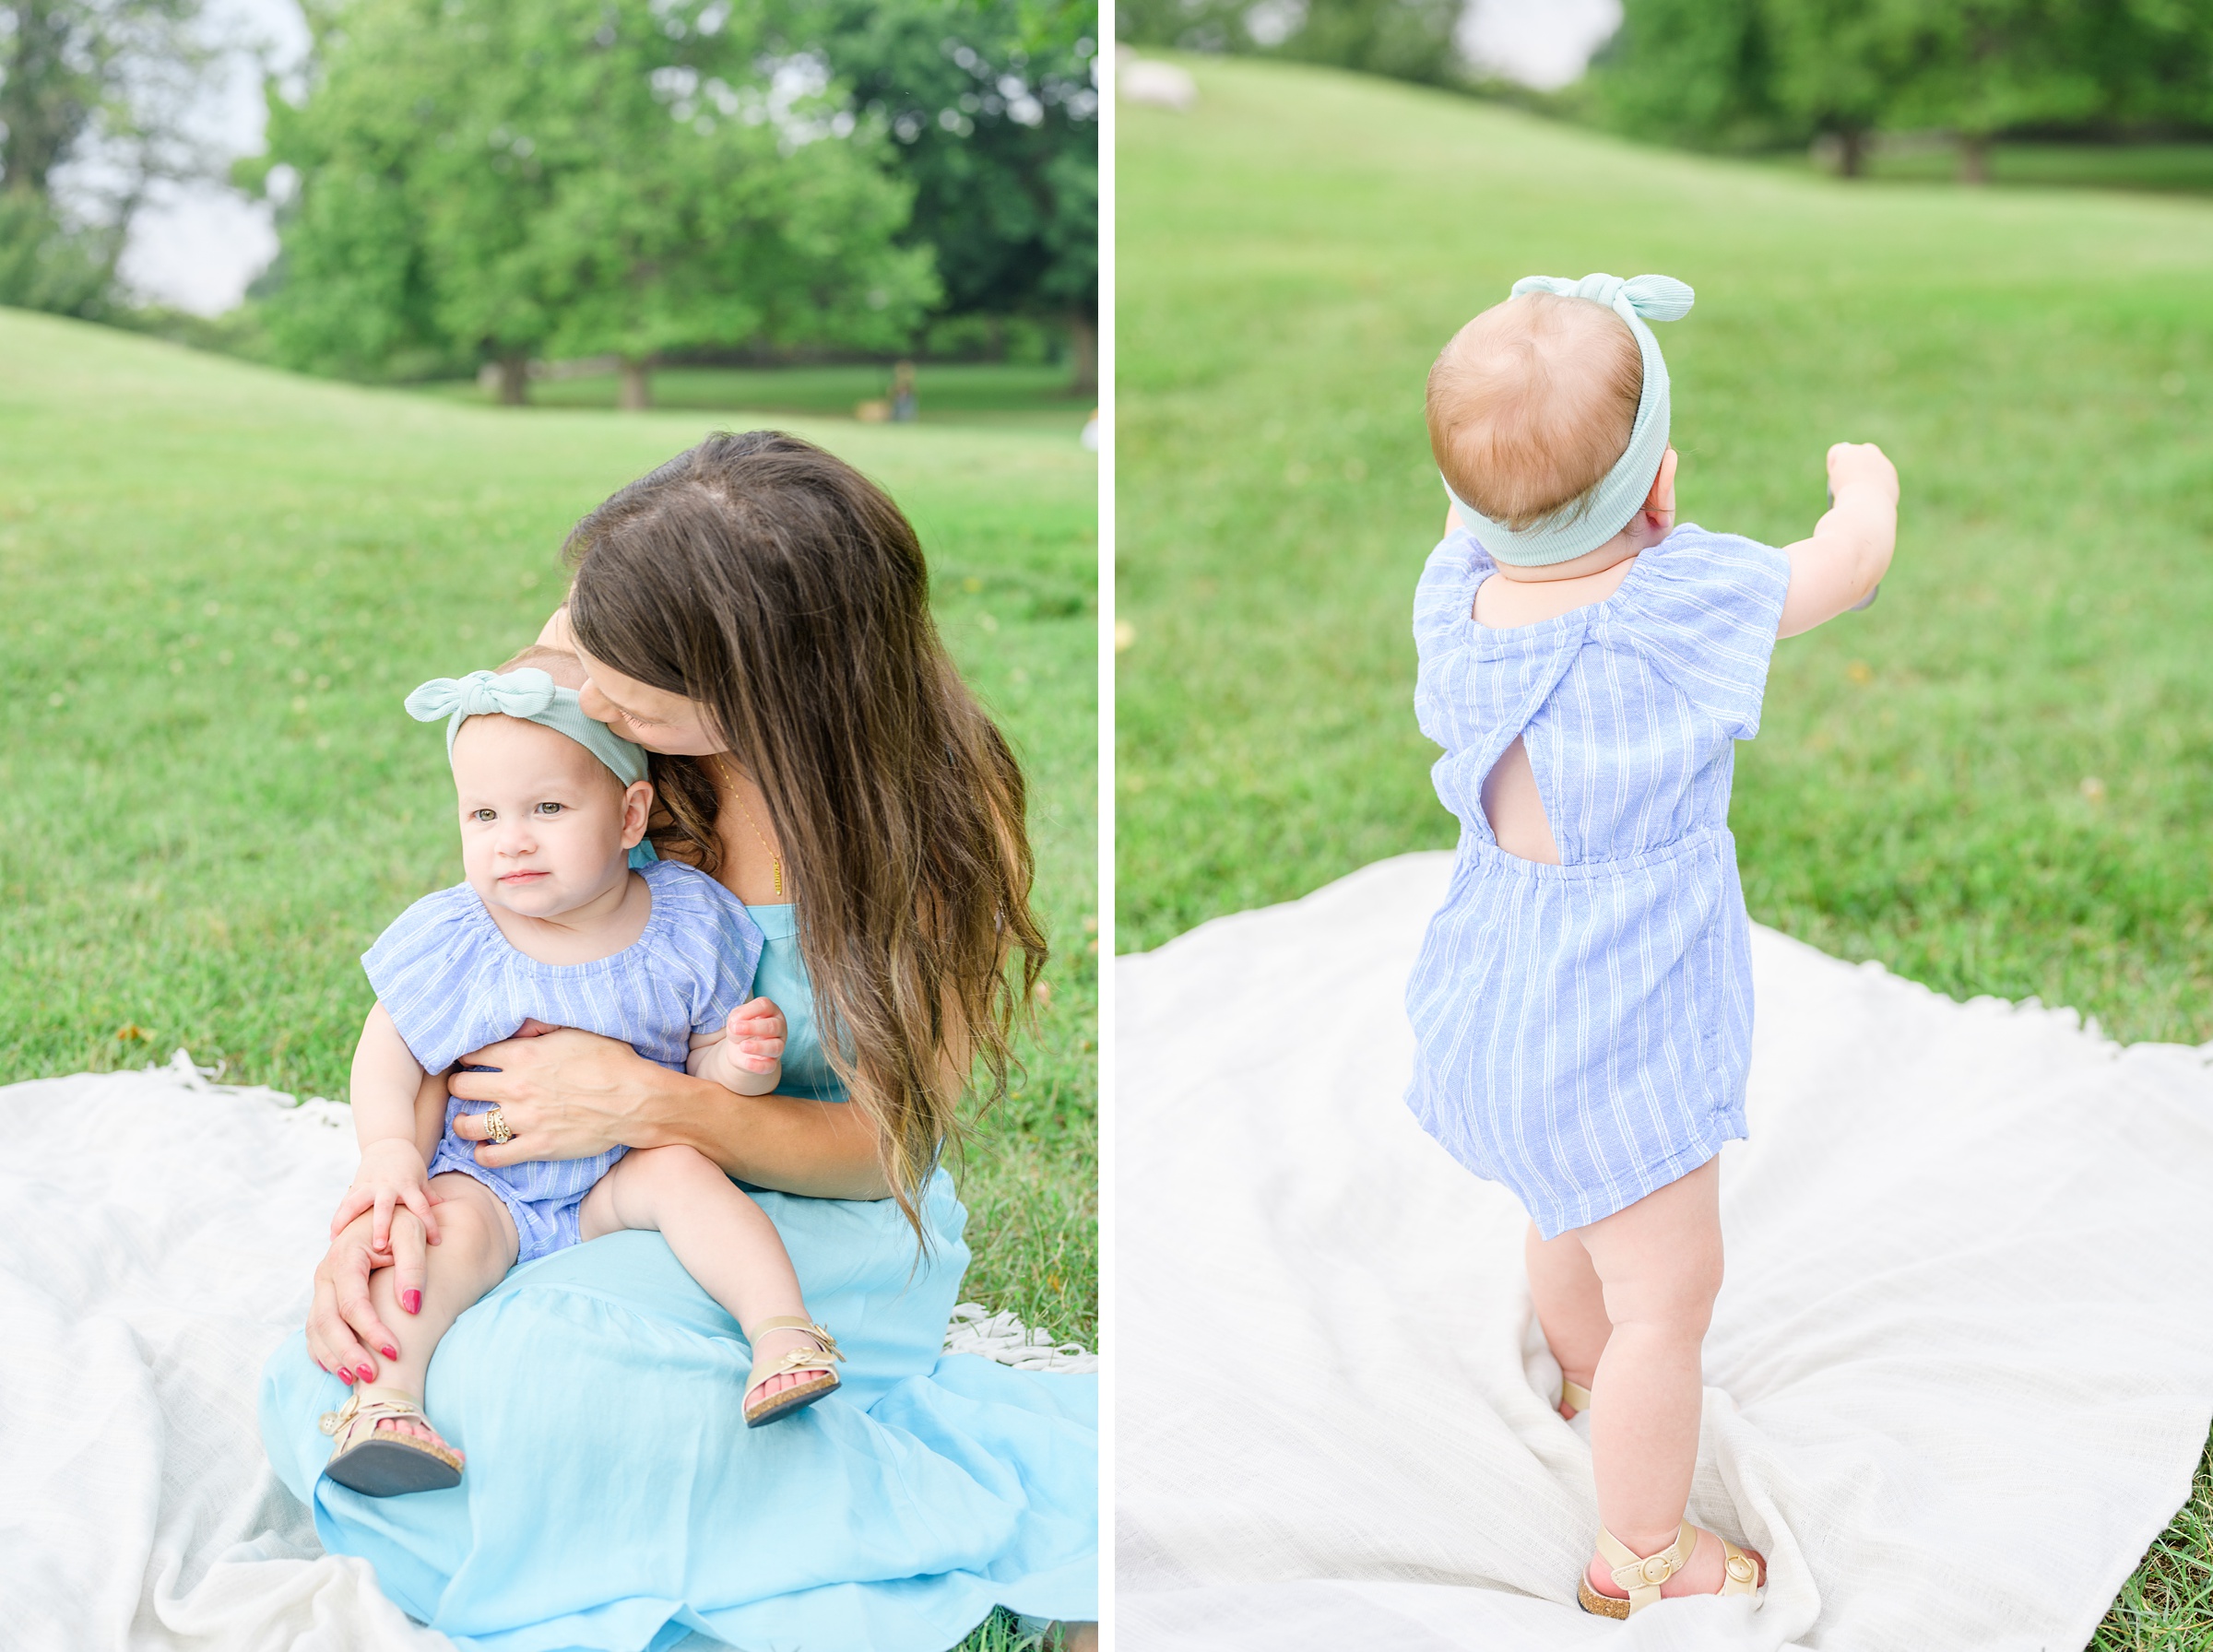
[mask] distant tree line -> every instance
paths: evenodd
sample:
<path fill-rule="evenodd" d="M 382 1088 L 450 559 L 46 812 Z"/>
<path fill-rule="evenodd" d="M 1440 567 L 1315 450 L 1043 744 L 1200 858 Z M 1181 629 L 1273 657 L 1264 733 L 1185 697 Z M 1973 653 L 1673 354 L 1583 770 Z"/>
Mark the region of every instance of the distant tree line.
<path fill-rule="evenodd" d="M 1196 51 L 1251 53 L 1340 66 L 1420 83 L 1450 86 L 1467 77 L 1453 36 L 1469 0 L 1117 0 L 1118 39 L 1133 43 Z"/>
<path fill-rule="evenodd" d="M 1588 76 L 1590 104 L 1597 117 L 1626 131 L 1703 148 L 1760 148 L 1832 137 L 1847 175 L 1860 171 L 1867 140 L 1881 131 L 1948 131 L 1960 142 L 1963 177 L 1978 181 L 1986 174 L 1989 141 L 2006 132 L 2115 134 L 2166 130 L 2213 134 L 2213 6 L 2201 0 L 1625 0 L 1623 26 Z"/>
<path fill-rule="evenodd" d="M 1869 137 L 1882 131 L 1947 131 L 1959 140 L 1964 176 L 1984 175 L 1990 140 L 2007 132 L 2110 134 L 2172 130 L 2213 136 L 2213 0 L 1624 0 L 1623 24 L 1580 84 L 1554 98 L 1529 98 L 1559 112 L 1663 141 L 1717 149 L 1773 148 L 1833 138 L 1845 172 L 1859 171 Z M 1428 84 L 1482 88 L 1454 41 L 1470 0 L 1117 0 L 1119 37 L 1130 42 L 1316 61 Z"/>
<path fill-rule="evenodd" d="M 1086 0 L 309 0 L 313 51 L 303 90 L 270 87 L 266 152 L 233 169 L 235 181 L 276 203 L 281 253 L 252 294 L 267 350 L 286 365 L 355 377 L 487 367 L 509 400 L 523 399 L 532 359 L 610 356 L 621 363 L 623 405 L 645 406 L 656 361 L 712 351 L 905 350 L 933 319 L 981 315 L 1048 321 L 1066 330 L 1077 387 L 1095 386 L 1097 13 Z M 127 94 L 162 65 L 184 66 L 200 0 L 0 0 L 0 301 L 96 317 L 120 311 L 113 273 L 136 196 L 75 219 L 58 183 L 70 164 L 132 178 L 138 196 L 160 171 L 161 128 Z M 146 164 L 117 171 L 134 141 Z"/>
<path fill-rule="evenodd" d="M 195 175 L 206 163 L 185 136 L 183 114 L 213 56 L 198 33 L 199 0 L 0 0 L 0 302 L 90 318 L 105 317 L 114 307 L 115 275 L 130 220 L 150 190 L 165 180 Z"/>

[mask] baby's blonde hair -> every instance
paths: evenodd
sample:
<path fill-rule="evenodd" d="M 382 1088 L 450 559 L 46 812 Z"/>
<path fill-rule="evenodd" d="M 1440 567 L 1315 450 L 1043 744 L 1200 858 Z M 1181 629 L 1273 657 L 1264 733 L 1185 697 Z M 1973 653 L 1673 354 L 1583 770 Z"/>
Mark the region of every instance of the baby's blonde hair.
<path fill-rule="evenodd" d="M 1575 505 L 1601 483 L 1628 445 L 1642 390 L 1643 370 L 1638 341 L 1617 313 L 1592 300 L 1533 291 L 1494 306 L 1465 324 L 1439 353 L 1427 380 L 1426 412 L 1434 459 L 1454 494 L 1494 521 L 1519 533 Z"/>
<path fill-rule="evenodd" d="M 503 674 L 529 667 L 546 670 L 558 687 L 579 691 L 588 678 L 579 657 L 573 652 L 534 643 L 496 668 Z"/>

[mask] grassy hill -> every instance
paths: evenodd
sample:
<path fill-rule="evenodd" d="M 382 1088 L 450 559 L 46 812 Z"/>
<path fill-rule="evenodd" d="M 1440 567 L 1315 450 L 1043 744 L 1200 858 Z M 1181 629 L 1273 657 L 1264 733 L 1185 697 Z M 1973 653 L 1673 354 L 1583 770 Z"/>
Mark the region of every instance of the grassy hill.
<path fill-rule="evenodd" d="M 2125 1039 L 2213 1039 L 2213 872 L 2202 825 L 2213 808 L 2213 202 L 2082 192 L 1852 183 L 1639 148 L 1506 110 L 1377 80 L 1249 62 L 1199 62 L 1196 111 L 1124 110 L 1119 142 L 1118 617 L 1135 629 L 1118 660 L 1118 945 L 1148 947 L 1213 914 L 1293 896 L 1383 855 L 1452 842 L 1411 713 L 1410 590 L 1443 515 L 1419 407 L 1426 365 L 1451 331 L 1525 273 L 1668 272 L 1697 287 L 1694 314 L 1660 331 L 1672 365 L 1684 519 L 1781 543 L 1805 535 L 1823 506 L 1823 450 L 1840 438 L 1883 442 L 1905 478 L 1900 552 L 1877 608 L 1780 646 L 1760 739 L 1741 750 L 1734 820 L 1753 914 L 1845 958 L 1873 958 L 1957 996 L 1988 993 L 2079 1006 Z"/>
<path fill-rule="evenodd" d="M 1779 647 L 1759 740 L 1741 749 L 1733 820 L 1753 914 L 1845 958 L 1873 958 L 1945 990 L 2077 1004 L 2125 1038 L 2213 1038 L 2213 873 L 2204 825 L 2213 808 L 2213 203 L 2075 192 L 1851 185 L 1780 168 L 1646 150 L 1505 110 L 1372 79 L 1247 62 L 1194 61 L 1201 101 L 1189 115 L 1124 106 L 1118 145 L 1118 945 L 1149 947 L 1212 914 L 1291 897 L 1380 856 L 1453 842 L 1412 714 L 1411 590 L 1444 514 L 1420 414 L 1425 372 L 1447 336 L 1525 273 L 1668 272 L 1698 289 L 1693 315 L 1659 330 L 1671 364 L 1684 518 L 1781 543 L 1805 535 L 1823 506 L 1823 450 L 1840 438 L 1883 442 L 1905 478 L 1900 552 L 1876 607 Z M 2096 1643 L 2106 1649 L 2213 1646 L 2213 1492 L 2202 1465 L 2193 1499 L 2117 1601 Z"/>
<path fill-rule="evenodd" d="M 991 1120 L 964 1182 L 978 1261 L 969 1290 L 1061 1335 L 1092 1339 L 1095 1326 L 1095 461 L 1068 435 L 759 419 L 693 413 L 523 415 L 305 380 L 95 327 L 0 310 L 0 1081 L 162 1060 L 180 1044 L 238 1080 L 339 1097 L 369 995 L 357 955 L 409 900 L 460 876 L 443 745 L 401 713 L 400 697 L 424 678 L 496 664 L 533 637 L 563 585 L 557 550 L 570 525 L 609 492 L 716 429 L 777 421 L 834 449 L 883 482 L 916 520 L 931 558 L 940 620 L 964 670 L 1007 726 L 1031 772 L 1043 902 L 1056 947 L 1052 997 L 1024 1093 Z"/>

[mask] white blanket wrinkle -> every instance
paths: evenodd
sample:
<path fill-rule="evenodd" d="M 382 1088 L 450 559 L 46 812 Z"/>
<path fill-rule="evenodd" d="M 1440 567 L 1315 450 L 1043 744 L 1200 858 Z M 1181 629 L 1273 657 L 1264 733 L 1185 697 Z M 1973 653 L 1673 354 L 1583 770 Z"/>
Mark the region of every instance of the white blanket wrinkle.
<path fill-rule="evenodd" d="M 1417 854 L 1375 864 L 1296 903 L 1222 918 L 1118 966 L 1118 1644 L 1131 1652 L 1303 1652 L 1356 1645 L 1512 1652 L 1597 1646 L 1839 1652 L 2075 1652 L 2186 1495 L 2213 1417 L 2213 1306 L 2191 1260 L 2213 1248 L 2213 1046 L 2115 1045 L 2072 1011 L 1980 999 L 1966 1004 L 1756 926 L 1757 1016 L 1748 1140 L 1723 1150 L 1727 1276 L 1705 1352 L 1707 1387 L 1691 1518 L 1763 1550 L 1772 1569 L 1765 1601 L 1679 1600 L 1621 1624 L 1580 1613 L 1573 1591 L 1597 1524 L 1586 1432 L 1551 1410 L 1559 1375 L 1532 1321 L 1521 1256 L 1524 1219 L 1510 1193 L 1468 1175 L 1420 1131 L 1402 1100 L 1413 1058 L 1402 992 L 1451 856 Z M 1191 1327 L 1237 1360 L 1189 1361 Z"/>

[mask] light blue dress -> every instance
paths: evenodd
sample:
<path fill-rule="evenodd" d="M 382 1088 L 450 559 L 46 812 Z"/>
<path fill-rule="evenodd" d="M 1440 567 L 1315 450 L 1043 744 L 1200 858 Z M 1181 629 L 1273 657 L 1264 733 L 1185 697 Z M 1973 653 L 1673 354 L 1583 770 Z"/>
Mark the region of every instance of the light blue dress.
<path fill-rule="evenodd" d="M 419 899 L 388 927 L 361 959 L 373 991 L 423 1070 L 443 1073 L 462 1056 L 506 1039 L 532 1018 L 549 1026 L 578 1028 L 626 1042 L 649 1061 L 684 1071 L 692 1034 L 723 1029 L 732 1010 L 749 999 L 764 938 L 742 903 L 712 878 L 687 864 L 655 859 L 635 868 L 647 885 L 652 905 L 645 927 L 632 946 L 604 958 L 563 966 L 535 961 L 509 942 L 472 886 L 465 882 Z M 586 1160 L 528 1162 L 491 1170 L 476 1162 L 473 1144 L 453 1129 L 456 1117 L 489 1111 L 493 1103 L 448 1099 L 444 1128 L 428 1174 L 466 1174 L 499 1196 L 515 1221 L 522 1263 L 579 1241 L 579 1209 L 586 1196 L 627 1150 L 620 1147 Z"/>
<path fill-rule="evenodd" d="M 1749 932 L 1727 818 L 1736 740 L 1754 738 L 1791 568 L 1780 550 L 1686 525 L 1638 558 L 1611 598 L 1527 626 L 1492 630 L 1471 617 L 1476 588 L 1496 566 L 1467 531 L 1453 531 L 1430 557 L 1415 597 L 1420 727 L 1445 750 L 1432 771 L 1438 796 L 1462 823 L 1447 901 L 1431 922 L 1406 995 L 1418 1048 L 1408 1103 L 1426 1129 L 1473 1172 L 1513 1189 L 1545 1238 L 1600 1220 L 1695 1169 L 1746 1130 L 1744 1099 L 1752 1020 Z M 1482 782 L 1517 735 L 1523 742 L 1562 861 L 1535 864 L 1499 850 L 1480 804 Z"/>
<path fill-rule="evenodd" d="M 468 1456 L 460 1487 L 379 1501 L 319 1478 L 331 1444 L 315 1425 L 349 1391 L 314 1364 L 296 1333 L 269 1360 L 259 1406 L 265 1444 L 279 1480 L 310 1506 L 326 1549 L 369 1559 L 389 1598 L 471 1652 L 669 1648 L 693 1630 L 750 1652 L 944 1652 L 997 1606 L 1071 1622 L 1098 1615 L 1096 1379 L 1019 1371 L 939 1350 L 968 1257 L 951 1178 L 939 1171 L 926 1192 L 931 1252 L 918 1262 L 912 1232 L 891 1201 L 819 1200 L 750 1189 L 778 1226 L 813 1312 L 847 1353 L 840 1393 L 770 1428 L 746 1429 L 740 1402 L 751 1357 L 736 1325 L 685 1273 L 657 1233 L 617 1233 L 519 1268 L 458 1320 L 432 1362 L 426 1408 L 444 1435 Z M 817 1034 L 791 907 L 751 907 L 766 938 L 754 985 L 783 1007 L 789 1024 L 783 1092 L 843 1099 Z"/>

